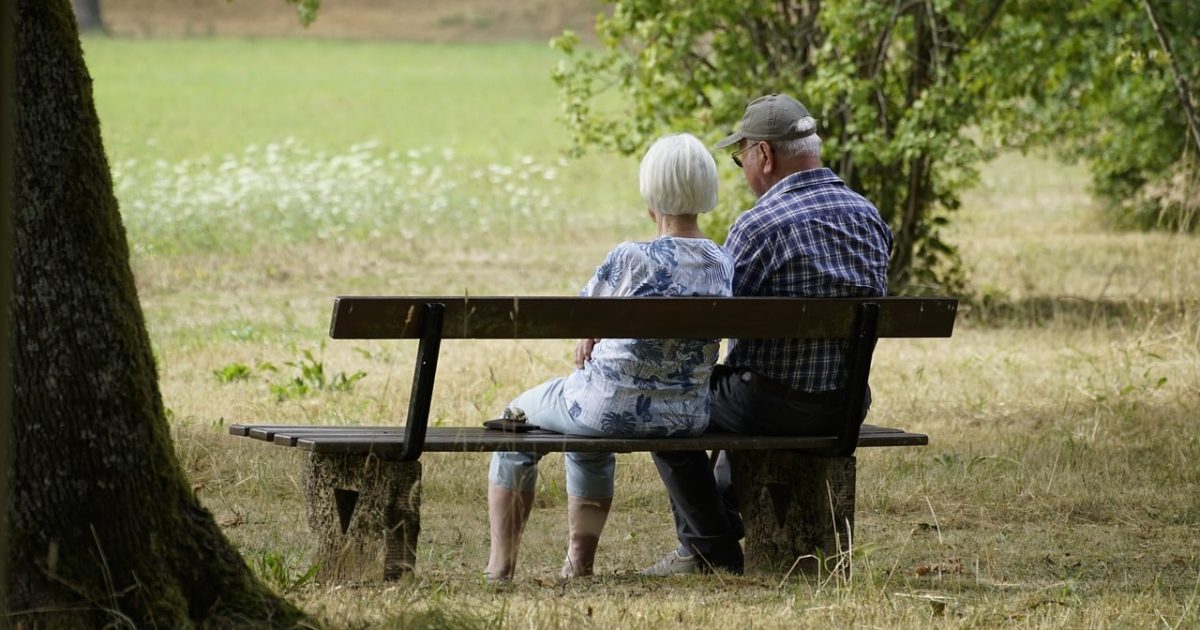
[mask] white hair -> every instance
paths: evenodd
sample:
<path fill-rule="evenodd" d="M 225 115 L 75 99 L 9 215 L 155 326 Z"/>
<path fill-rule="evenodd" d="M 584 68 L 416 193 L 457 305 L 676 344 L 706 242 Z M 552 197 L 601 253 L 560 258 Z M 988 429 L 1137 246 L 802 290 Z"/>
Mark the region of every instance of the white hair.
<path fill-rule="evenodd" d="M 788 158 L 805 156 L 820 157 L 822 141 L 818 134 L 814 133 L 810 135 L 796 139 L 770 142 L 772 149 L 782 157 Z M 810 116 L 798 120 L 793 128 L 798 131 L 816 130 L 816 120 Z"/>
<path fill-rule="evenodd" d="M 690 134 L 682 133 L 661 137 L 648 149 L 641 162 L 639 172 L 640 192 L 647 205 L 658 213 L 668 215 L 692 215 L 708 212 L 716 206 L 718 180 L 715 161 L 702 142 Z"/>

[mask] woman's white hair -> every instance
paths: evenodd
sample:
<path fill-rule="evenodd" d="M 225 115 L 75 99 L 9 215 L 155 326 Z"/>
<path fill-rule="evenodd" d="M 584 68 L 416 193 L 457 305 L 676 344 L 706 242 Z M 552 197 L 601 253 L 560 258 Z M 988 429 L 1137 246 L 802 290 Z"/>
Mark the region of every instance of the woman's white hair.
<path fill-rule="evenodd" d="M 822 142 L 820 135 L 814 134 L 793 140 L 770 141 L 771 148 L 782 157 L 798 157 L 803 156 L 820 157 Z M 805 131 L 816 128 L 816 120 L 810 116 L 798 120 L 795 125 L 795 131 Z"/>
<path fill-rule="evenodd" d="M 639 172 L 640 192 L 647 205 L 658 213 L 668 215 L 693 215 L 710 211 L 716 206 L 718 180 L 715 161 L 702 142 L 690 134 L 682 133 L 661 137 L 648 149 L 641 162 Z"/>

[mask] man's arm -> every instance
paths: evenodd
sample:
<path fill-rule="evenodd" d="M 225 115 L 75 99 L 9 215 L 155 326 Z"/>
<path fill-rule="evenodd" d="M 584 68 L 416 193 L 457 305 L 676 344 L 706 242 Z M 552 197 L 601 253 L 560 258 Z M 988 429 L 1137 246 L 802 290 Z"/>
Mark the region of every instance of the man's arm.
<path fill-rule="evenodd" d="M 735 222 L 725 243 L 725 249 L 732 259 L 734 264 L 733 287 L 733 296 L 750 296 L 763 295 L 767 276 L 774 267 L 776 255 L 773 241 L 765 231 L 748 229 L 745 223 Z"/>

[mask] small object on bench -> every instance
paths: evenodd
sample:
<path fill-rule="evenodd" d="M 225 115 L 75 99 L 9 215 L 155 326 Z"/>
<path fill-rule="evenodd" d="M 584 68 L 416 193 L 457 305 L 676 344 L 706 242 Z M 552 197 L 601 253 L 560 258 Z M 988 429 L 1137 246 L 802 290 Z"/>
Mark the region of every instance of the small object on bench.
<path fill-rule="evenodd" d="M 330 334 L 335 339 L 420 339 L 407 422 L 403 427 L 232 425 L 229 433 L 309 451 L 305 477 L 309 524 L 318 538 L 319 580 L 393 580 L 414 569 L 420 522 L 421 453 L 428 452 L 638 452 L 684 450 L 730 450 L 735 454 L 733 472 L 746 530 L 744 543 L 747 572 L 814 571 L 817 557 L 830 558 L 849 548 L 853 531 L 856 469 L 855 448 L 926 445 L 929 436 L 897 429 L 857 424 L 864 411 L 861 405 L 847 405 L 841 433 L 823 436 L 761 436 L 711 433 L 689 438 L 596 438 L 541 431 L 509 431 L 478 427 L 427 427 L 441 339 L 656 338 L 845 338 L 846 400 L 863 400 L 877 338 L 950 337 L 958 302 L 944 298 L 723 298 L 339 297 L 335 301 Z"/>
<path fill-rule="evenodd" d="M 526 432 L 540 429 L 541 428 L 528 422 L 528 418 L 523 410 L 517 407 L 506 407 L 501 418 L 484 421 L 482 425 L 489 429 L 515 433 Z"/>

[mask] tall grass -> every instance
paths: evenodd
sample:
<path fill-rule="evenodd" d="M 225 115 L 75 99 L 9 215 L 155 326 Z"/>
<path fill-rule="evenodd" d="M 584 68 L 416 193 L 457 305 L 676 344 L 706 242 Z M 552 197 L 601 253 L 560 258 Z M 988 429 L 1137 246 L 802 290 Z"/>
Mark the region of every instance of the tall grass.
<path fill-rule="evenodd" d="M 247 146 L 240 155 L 169 162 L 160 159 L 146 164 L 131 157 L 113 165 L 114 184 L 134 251 L 167 255 L 198 252 L 245 253 L 269 236 L 271 245 L 323 242 L 369 241 L 398 236 L 409 241 L 448 231 L 461 235 L 486 236 L 502 240 L 532 222 L 570 222 L 558 183 L 562 159 L 546 164 L 531 156 L 521 156 L 512 164 L 495 164 L 467 169 L 451 147 L 384 151 L 376 141 L 351 145 L 346 152 L 332 155 L 309 149 L 291 137 L 280 143 Z"/>
<path fill-rule="evenodd" d="M 406 405 L 415 347 L 402 342 L 323 343 L 332 295 L 351 293 L 567 294 L 576 291 L 616 240 L 651 235 L 637 198 L 633 163 L 611 157 L 561 164 L 547 51 L 528 46 L 463 47 L 303 41 L 86 41 L 100 110 L 179 455 L 203 501 L 262 577 L 334 627 L 926 627 L 1194 627 L 1200 624 L 1200 277 L 1200 242 L 1183 235 L 1110 233 L 1096 220 L 1082 171 L 1039 158 L 1007 156 L 989 167 L 953 227 L 981 297 L 966 309 L 951 340 L 887 340 L 876 352 L 872 422 L 930 433 L 930 447 L 861 452 L 853 576 L 848 579 L 702 577 L 647 581 L 632 574 L 672 546 L 673 529 L 661 483 L 645 455 L 621 455 L 615 509 L 602 543 L 596 580 L 561 583 L 555 579 L 566 539 L 561 458 L 547 457 L 516 581 L 498 590 L 478 577 L 486 558 L 485 454 L 427 454 L 417 576 L 392 585 L 340 587 L 304 582 L 313 543 L 303 522 L 298 453 L 225 436 L 228 422 L 399 424 Z M 522 389 L 569 370 L 569 340 L 446 342 L 431 416 L 436 424 L 469 425 L 492 415 Z M 313 388 L 283 399 L 272 392 L 291 375 L 288 362 L 364 377 L 343 388 Z"/>

